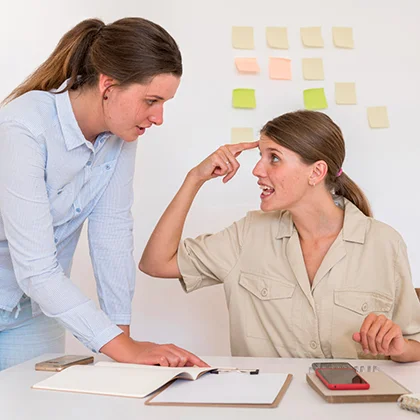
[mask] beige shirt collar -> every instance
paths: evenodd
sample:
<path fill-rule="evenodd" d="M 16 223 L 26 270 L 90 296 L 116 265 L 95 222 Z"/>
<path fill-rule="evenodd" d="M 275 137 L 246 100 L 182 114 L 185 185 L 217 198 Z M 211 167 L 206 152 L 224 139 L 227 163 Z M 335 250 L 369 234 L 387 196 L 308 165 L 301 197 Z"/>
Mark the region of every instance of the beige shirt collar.
<path fill-rule="evenodd" d="M 340 207 L 344 207 L 345 214 L 342 232 L 342 238 L 344 241 L 353 242 L 364 244 L 366 234 L 368 219 L 354 204 L 345 198 L 339 197 L 337 201 Z M 291 237 L 295 228 L 294 225 L 291 214 L 287 211 L 281 213 L 279 219 L 279 224 L 276 239 L 281 239 L 287 237 Z"/>

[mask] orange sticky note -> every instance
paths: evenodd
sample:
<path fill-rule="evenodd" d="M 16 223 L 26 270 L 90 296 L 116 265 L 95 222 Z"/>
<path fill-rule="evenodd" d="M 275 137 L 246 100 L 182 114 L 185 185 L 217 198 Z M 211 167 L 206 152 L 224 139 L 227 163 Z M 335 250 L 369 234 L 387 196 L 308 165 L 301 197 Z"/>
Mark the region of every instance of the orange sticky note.
<path fill-rule="evenodd" d="M 285 80 L 292 80 L 291 69 L 291 60 L 287 58 L 269 57 L 269 71 L 270 79 Z"/>
<path fill-rule="evenodd" d="M 235 64 L 238 71 L 238 72 L 243 73 L 259 73 L 260 69 L 256 58 L 240 57 L 236 57 L 235 60 Z"/>

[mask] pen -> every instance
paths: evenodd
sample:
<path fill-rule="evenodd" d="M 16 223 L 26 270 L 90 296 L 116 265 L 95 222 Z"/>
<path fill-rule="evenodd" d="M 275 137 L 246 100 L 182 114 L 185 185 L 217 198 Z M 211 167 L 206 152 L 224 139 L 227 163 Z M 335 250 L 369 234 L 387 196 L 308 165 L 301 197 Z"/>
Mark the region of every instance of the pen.
<path fill-rule="evenodd" d="M 259 369 L 247 369 L 229 368 L 218 368 L 210 371 L 210 373 L 215 374 L 228 373 L 232 372 L 243 373 L 253 375 L 258 375 L 259 373 Z"/>

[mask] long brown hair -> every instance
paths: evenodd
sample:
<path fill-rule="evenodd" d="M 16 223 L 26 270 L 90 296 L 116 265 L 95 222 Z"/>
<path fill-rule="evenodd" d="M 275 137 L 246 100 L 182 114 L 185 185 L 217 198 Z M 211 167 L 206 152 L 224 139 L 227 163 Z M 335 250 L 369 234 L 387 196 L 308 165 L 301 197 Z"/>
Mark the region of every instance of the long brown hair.
<path fill-rule="evenodd" d="M 182 75 L 182 60 L 180 51 L 175 41 L 168 32 L 159 25 L 142 18 L 134 17 L 121 19 L 107 25 L 99 19 L 89 19 L 82 21 L 64 35 L 49 58 L 38 68 L 2 102 L 6 103 L 30 91 L 35 90 L 49 91 L 53 89 L 58 89 L 65 80 L 70 79 L 66 87 L 61 92 L 85 86 L 92 87 L 97 83 L 99 74 L 104 74 L 116 80 L 119 86 L 126 86 L 133 83 L 147 83 L 152 77 L 160 74 L 169 73 L 179 77 Z"/>
<path fill-rule="evenodd" d="M 372 217 L 372 212 L 368 200 L 355 182 L 342 171 L 342 167 L 345 156 L 345 145 L 341 130 L 327 115 L 320 112 L 302 110 L 282 115 L 266 123 L 260 132 L 282 146 L 298 154 L 306 164 L 312 164 L 322 159 L 328 166 L 328 172 L 325 179 L 325 184 L 328 189 L 346 198 L 358 207 L 367 217 Z"/>

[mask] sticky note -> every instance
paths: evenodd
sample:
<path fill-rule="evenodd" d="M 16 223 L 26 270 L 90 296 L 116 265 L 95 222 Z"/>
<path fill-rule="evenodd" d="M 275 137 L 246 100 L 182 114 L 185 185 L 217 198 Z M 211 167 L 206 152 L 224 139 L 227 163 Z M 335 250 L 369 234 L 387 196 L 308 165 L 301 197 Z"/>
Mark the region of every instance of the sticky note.
<path fill-rule="evenodd" d="M 232 103 L 234 108 L 256 108 L 256 104 L 255 91 L 254 89 L 250 89 L 240 88 L 238 89 L 234 89 L 233 92 L 232 99 Z"/>
<path fill-rule="evenodd" d="M 259 73 L 260 69 L 256 58 L 240 57 L 236 57 L 235 60 L 235 64 L 238 71 L 238 72 L 243 73 Z"/>
<path fill-rule="evenodd" d="M 324 75 L 323 60 L 320 58 L 302 58 L 302 64 L 303 76 L 305 80 L 324 80 Z"/>
<path fill-rule="evenodd" d="M 352 49 L 354 48 L 353 29 L 348 27 L 333 27 L 332 30 L 333 38 L 333 42 L 336 47 L 341 48 L 345 48 Z"/>
<path fill-rule="evenodd" d="M 306 109 L 311 110 L 324 109 L 328 107 L 325 95 L 324 88 L 314 88 L 312 89 L 308 89 L 303 91 L 304 97 L 304 104 Z"/>
<path fill-rule="evenodd" d="M 236 143 L 247 142 L 251 142 L 255 140 L 254 137 L 254 133 L 253 128 L 243 127 L 234 127 L 236 128 L 231 128 L 231 143 L 235 144 Z"/>
<path fill-rule="evenodd" d="M 387 108 L 386 106 L 381 106 L 379 107 L 368 107 L 367 111 L 369 124 L 371 128 L 388 128 L 389 126 L 389 121 L 388 117 Z"/>
<path fill-rule="evenodd" d="M 288 39 L 287 28 L 283 27 L 266 27 L 266 34 L 267 44 L 270 48 L 277 49 L 289 49 Z"/>
<path fill-rule="evenodd" d="M 291 69 L 291 60 L 287 58 L 269 57 L 269 73 L 270 79 L 287 80 L 292 80 Z"/>
<path fill-rule="evenodd" d="M 335 83 L 335 99 L 337 104 L 342 105 L 350 105 L 357 104 L 356 91 L 355 83 Z"/>
<path fill-rule="evenodd" d="M 232 27 L 232 42 L 233 48 L 240 49 L 254 49 L 254 40 L 253 27 Z"/>
<path fill-rule="evenodd" d="M 316 48 L 320 48 L 324 47 L 324 42 L 322 37 L 321 28 L 322 27 L 305 27 L 301 28 L 301 36 L 302 42 L 305 47 Z"/>

